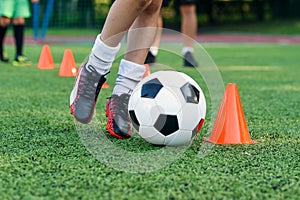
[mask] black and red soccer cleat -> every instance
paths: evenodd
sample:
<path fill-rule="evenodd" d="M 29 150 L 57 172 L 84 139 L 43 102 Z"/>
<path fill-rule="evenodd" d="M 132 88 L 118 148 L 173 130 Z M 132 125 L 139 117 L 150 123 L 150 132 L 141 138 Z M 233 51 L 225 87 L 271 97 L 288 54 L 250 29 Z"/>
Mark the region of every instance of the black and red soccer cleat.
<path fill-rule="evenodd" d="M 132 130 L 132 124 L 129 116 L 128 109 L 128 104 L 130 95 L 125 93 L 119 96 L 114 94 L 109 98 L 107 99 L 106 106 L 106 115 L 108 119 L 106 127 L 107 131 L 113 136 L 118 138 L 121 139 L 129 138 L 131 136 Z"/>
<path fill-rule="evenodd" d="M 98 95 L 100 91 L 102 86 L 106 80 L 105 75 L 102 75 L 96 71 L 96 70 L 93 66 L 89 65 L 87 66 L 85 62 L 80 68 L 72 91 L 70 97 L 70 109 L 71 113 L 75 118 L 79 122 L 86 124 L 90 122 L 93 116 L 95 106 L 97 101 Z"/>

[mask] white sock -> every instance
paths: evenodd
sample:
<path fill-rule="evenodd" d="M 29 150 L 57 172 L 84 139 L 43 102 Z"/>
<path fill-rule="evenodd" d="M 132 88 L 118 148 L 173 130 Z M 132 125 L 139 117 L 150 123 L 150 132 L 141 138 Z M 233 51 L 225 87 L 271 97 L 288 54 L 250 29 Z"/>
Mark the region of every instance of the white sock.
<path fill-rule="evenodd" d="M 145 66 L 128 61 L 122 58 L 118 72 L 118 76 L 116 80 L 116 83 L 113 90 L 112 94 L 120 95 L 124 93 L 126 93 L 131 94 L 133 90 L 140 81 L 146 70 Z"/>
<path fill-rule="evenodd" d="M 149 50 L 152 54 L 153 56 L 157 56 L 158 54 L 158 47 L 151 46 Z"/>
<path fill-rule="evenodd" d="M 96 69 L 98 73 L 102 74 L 106 74 L 110 69 L 117 53 L 119 51 L 121 44 L 115 47 L 111 47 L 105 44 L 101 39 L 99 34 L 96 39 L 93 47 L 91 52 L 89 56 L 89 59 L 87 65 L 92 65 Z"/>
<path fill-rule="evenodd" d="M 181 55 L 185 55 L 188 51 L 189 52 L 193 53 L 194 51 L 193 47 L 185 46 L 184 46 L 181 53 L 183 54 Z"/>

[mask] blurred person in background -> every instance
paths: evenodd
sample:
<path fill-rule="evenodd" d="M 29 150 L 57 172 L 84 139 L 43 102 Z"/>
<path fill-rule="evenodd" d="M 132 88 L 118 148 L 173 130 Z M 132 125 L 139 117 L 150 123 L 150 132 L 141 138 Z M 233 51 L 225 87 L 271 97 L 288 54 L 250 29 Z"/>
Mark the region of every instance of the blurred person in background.
<path fill-rule="evenodd" d="M 183 47 L 181 53 L 183 57 L 183 66 L 188 67 L 196 67 L 199 65 L 193 56 L 194 48 L 193 48 L 197 33 L 197 21 L 196 6 L 197 0 L 175 0 L 175 6 L 179 6 L 181 15 L 182 16 L 181 23 L 181 32 L 183 35 Z M 150 48 L 144 64 L 150 64 L 156 62 L 156 58 L 158 54 L 160 40 L 161 38 L 163 23 L 162 15 L 160 14 L 158 21 L 158 28 L 155 40 Z M 163 0 L 162 9 L 170 5 L 170 0 Z"/>
<path fill-rule="evenodd" d="M 0 61 L 8 63 L 9 61 L 8 55 L 4 51 L 3 45 L 5 36 L 9 25 L 12 23 L 16 49 L 16 52 L 14 60 L 12 62 L 13 65 L 18 66 L 22 66 L 31 65 L 32 63 L 27 57 L 23 55 L 24 33 L 25 22 L 25 18 L 27 18 L 31 16 L 30 8 L 30 4 L 28 0 L 0 0 L 1 5 L 0 8 Z M 31 0 L 31 2 L 38 2 L 38 0 Z"/>

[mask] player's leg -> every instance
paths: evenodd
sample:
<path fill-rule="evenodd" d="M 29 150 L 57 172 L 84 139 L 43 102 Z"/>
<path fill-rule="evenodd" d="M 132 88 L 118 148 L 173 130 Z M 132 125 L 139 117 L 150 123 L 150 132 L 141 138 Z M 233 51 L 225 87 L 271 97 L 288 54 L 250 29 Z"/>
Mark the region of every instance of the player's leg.
<path fill-rule="evenodd" d="M 13 5 L 13 1 L 9 0 L 2 0 L 0 8 L 0 61 L 2 62 L 6 62 L 6 64 L 9 60 L 7 56 L 4 51 L 4 40 L 7 30 L 8 27 L 11 21 L 11 17 L 13 16 L 13 10 L 14 12 Z"/>
<path fill-rule="evenodd" d="M 194 0 L 180 0 L 180 11 L 182 16 L 181 27 L 181 31 L 183 35 L 183 45 L 182 54 L 184 57 L 184 61 L 183 65 L 186 66 L 190 66 L 188 67 L 194 66 L 194 67 L 198 66 L 198 62 L 194 59 L 193 54 L 194 40 L 196 39 L 197 31 L 197 24 L 196 5 L 196 1 Z"/>
<path fill-rule="evenodd" d="M 197 27 L 196 8 L 195 4 L 186 4 L 188 5 L 182 4 L 180 7 L 181 15 L 182 13 L 181 32 L 184 34 L 188 36 L 189 37 L 184 37 L 183 42 L 184 47 L 189 47 L 193 48 L 194 42 L 195 37 L 196 39 Z"/>
<path fill-rule="evenodd" d="M 128 36 L 128 43 L 126 51 L 125 59 L 132 62 L 137 63 L 141 65 L 143 64 L 147 54 L 149 48 L 153 42 L 154 41 L 157 30 L 157 23 L 161 4 L 161 0 L 153 0 L 151 4 L 140 14 L 134 22 L 129 31 Z"/>
<path fill-rule="evenodd" d="M 105 81 L 105 76 L 109 71 L 116 54 L 120 47 L 120 43 L 125 33 L 130 27 L 136 18 L 151 4 L 152 0 L 116 0 L 111 7 L 101 34 L 98 35 L 96 39 L 87 63 L 83 64 L 80 69 L 73 89 L 70 96 L 70 108 L 71 112 L 78 121 L 82 123 L 88 123 L 92 118 L 98 95 L 102 86 Z"/>
<path fill-rule="evenodd" d="M 128 35 L 128 43 L 125 58 L 121 61 L 115 86 L 111 98 L 108 99 L 107 104 L 107 114 L 108 116 L 107 129 L 111 135 L 120 138 L 125 138 L 130 136 L 132 127 L 128 112 L 128 103 L 130 95 L 142 77 L 145 72 L 145 66 L 143 65 L 149 48 L 153 42 L 155 36 L 158 16 L 161 4 L 161 0 L 153 0 L 151 4 L 137 17 L 130 29 Z"/>
<path fill-rule="evenodd" d="M 158 50 L 162 34 L 163 22 L 162 16 L 161 13 L 158 17 L 157 24 L 157 29 L 156 36 L 152 45 L 150 48 L 155 47 L 157 48 L 155 50 L 154 48 L 152 52 L 155 54 L 156 57 L 158 53 Z"/>
<path fill-rule="evenodd" d="M 150 48 L 145 61 L 145 64 L 149 64 L 154 63 L 156 62 L 156 58 L 158 54 L 159 46 L 161 38 L 163 25 L 163 21 L 162 14 L 161 12 L 164 7 L 168 7 L 170 3 L 170 0 L 163 0 L 159 16 L 157 22 L 157 29 L 156 36 L 153 43 Z"/>
<path fill-rule="evenodd" d="M 149 51 L 145 60 L 145 64 L 152 64 L 156 62 L 156 58 L 158 54 L 158 51 L 161 38 L 162 32 L 163 22 L 162 15 L 160 14 L 157 21 L 157 30 L 156 35 L 154 41 L 149 50 Z"/>
<path fill-rule="evenodd" d="M 30 3 L 26 0 L 18 0 L 20 1 L 16 1 L 14 9 L 13 24 L 14 35 L 16 48 L 16 52 L 15 59 L 12 64 L 17 66 L 22 65 L 22 66 L 27 65 L 31 65 L 32 63 L 27 57 L 23 55 L 24 36 L 25 26 L 25 18 L 27 18 L 31 16 L 29 4 Z"/>
<path fill-rule="evenodd" d="M 7 30 L 8 26 L 10 23 L 10 18 L 9 18 L 2 16 L 0 18 L 0 60 L 1 62 L 5 62 L 5 63 L 9 62 L 9 61 L 8 57 L 4 51 L 4 40 Z"/>

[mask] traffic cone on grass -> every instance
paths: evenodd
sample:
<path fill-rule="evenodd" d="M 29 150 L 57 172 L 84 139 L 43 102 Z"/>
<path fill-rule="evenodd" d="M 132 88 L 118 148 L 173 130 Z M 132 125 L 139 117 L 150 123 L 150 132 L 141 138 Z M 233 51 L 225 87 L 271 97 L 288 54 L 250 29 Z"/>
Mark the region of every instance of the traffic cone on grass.
<path fill-rule="evenodd" d="M 103 83 L 102 88 L 106 88 L 104 89 L 109 88 L 109 86 L 105 81 L 104 84 Z"/>
<path fill-rule="evenodd" d="M 251 140 L 247 125 L 242 106 L 238 91 L 237 85 L 231 83 L 227 85 L 217 116 L 212 129 L 212 132 L 209 138 L 204 138 L 204 140 L 215 144 L 253 144 L 258 142 Z"/>
<path fill-rule="evenodd" d="M 62 61 L 59 72 L 58 76 L 76 76 L 77 74 L 77 72 L 76 63 L 72 52 L 71 49 L 66 49 L 64 52 L 63 58 Z"/>
<path fill-rule="evenodd" d="M 54 69 L 54 63 L 51 51 L 49 45 L 45 44 L 46 45 L 43 45 L 42 49 L 38 63 L 38 68 L 41 69 Z"/>

